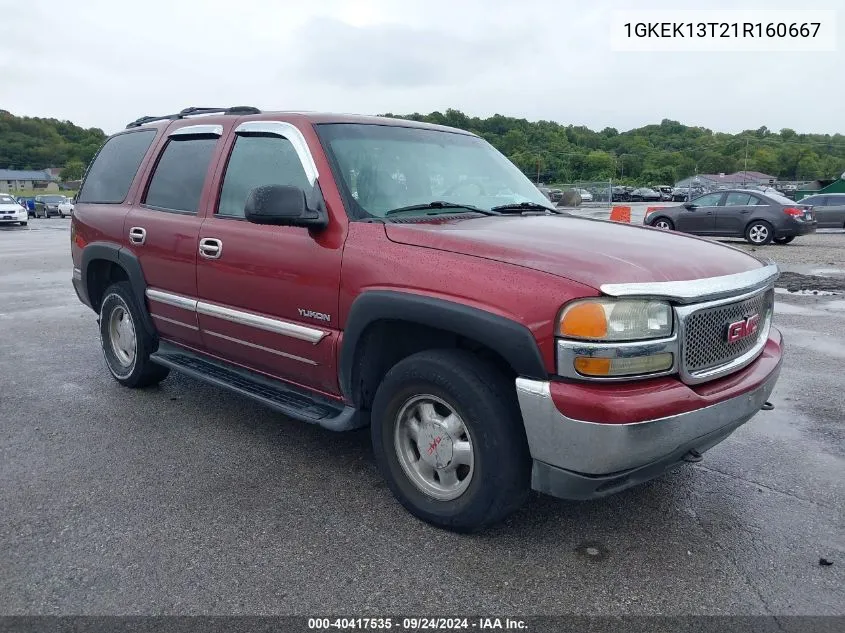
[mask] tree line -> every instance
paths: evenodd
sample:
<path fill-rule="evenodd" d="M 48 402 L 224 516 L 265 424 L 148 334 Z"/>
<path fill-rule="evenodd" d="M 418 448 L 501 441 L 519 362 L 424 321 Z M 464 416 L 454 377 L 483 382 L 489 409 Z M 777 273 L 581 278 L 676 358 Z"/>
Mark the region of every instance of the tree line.
<path fill-rule="evenodd" d="M 484 138 L 506 155 L 533 180 L 549 183 L 570 183 L 580 181 L 613 181 L 625 184 L 671 184 L 694 174 L 732 173 L 740 170 L 758 171 L 786 180 L 835 179 L 845 172 L 845 137 L 841 134 L 799 134 L 789 128 L 774 132 L 764 127 L 735 134 L 715 132 L 702 127 L 691 127 L 665 118 L 661 123 L 621 132 L 611 126 L 597 132 L 582 126 L 564 125 L 550 121 L 534 121 L 497 115 L 487 118 L 471 117 L 457 110 L 449 109 L 444 112 L 388 116 L 451 126 L 471 131 Z"/>
<path fill-rule="evenodd" d="M 483 137 L 506 155 L 533 180 L 549 183 L 611 180 L 625 184 L 670 184 L 696 173 L 730 173 L 746 169 L 770 174 L 782 180 L 803 180 L 837 178 L 845 171 L 845 135 L 799 134 L 789 128 L 774 132 L 764 127 L 735 134 L 722 133 L 665 119 L 660 123 L 622 132 L 609 127 L 597 132 L 583 126 L 564 125 L 550 121 L 533 121 L 497 115 L 487 118 L 471 117 L 455 109 L 448 109 L 444 112 L 387 116 L 452 126 L 471 131 Z M 68 121 L 15 116 L 0 109 L 0 167 L 15 169 L 43 169 L 49 167 L 64 167 L 62 179 L 77 180 L 107 136 L 100 128 L 83 129 Z"/>
<path fill-rule="evenodd" d="M 68 121 L 16 116 L 4 110 L 0 110 L 0 168 L 23 170 L 39 170 L 51 167 L 63 167 L 62 179 L 73 180 L 81 178 L 85 168 L 105 139 L 105 133 L 99 128 L 84 129 Z"/>

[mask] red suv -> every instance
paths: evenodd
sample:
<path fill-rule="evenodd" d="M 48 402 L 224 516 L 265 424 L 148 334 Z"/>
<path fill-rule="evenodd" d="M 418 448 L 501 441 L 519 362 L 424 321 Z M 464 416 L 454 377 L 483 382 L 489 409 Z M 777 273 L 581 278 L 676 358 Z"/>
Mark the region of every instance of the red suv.
<path fill-rule="evenodd" d="M 439 526 L 464 532 L 494 523 L 519 506 L 531 488 L 566 499 L 589 499 L 613 493 L 651 478 L 684 461 L 696 461 L 765 405 L 779 375 L 783 339 L 771 324 L 777 267 L 736 249 L 693 237 L 560 214 L 518 169 L 481 138 L 461 130 L 401 120 L 305 113 L 263 113 L 251 107 L 224 109 L 191 108 L 174 115 L 140 119 L 106 141 L 87 172 L 72 219 L 73 284 L 80 299 L 97 313 L 107 368 L 121 385 L 137 388 L 159 383 L 172 368 L 259 401 L 287 415 L 337 431 L 370 426 L 375 458 L 394 495 L 413 514 Z"/>

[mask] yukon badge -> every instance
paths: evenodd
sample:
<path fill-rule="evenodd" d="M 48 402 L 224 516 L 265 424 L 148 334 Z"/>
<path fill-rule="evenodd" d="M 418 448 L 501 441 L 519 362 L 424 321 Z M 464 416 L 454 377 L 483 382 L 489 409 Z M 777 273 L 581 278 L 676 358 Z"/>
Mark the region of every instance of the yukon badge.
<path fill-rule="evenodd" d="M 331 320 L 331 315 L 311 310 L 306 310 L 298 307 L 298 311 L 301 317 L 305 318 L 309 318 L 323 321 L 327 321 L 327 322 Z"/>

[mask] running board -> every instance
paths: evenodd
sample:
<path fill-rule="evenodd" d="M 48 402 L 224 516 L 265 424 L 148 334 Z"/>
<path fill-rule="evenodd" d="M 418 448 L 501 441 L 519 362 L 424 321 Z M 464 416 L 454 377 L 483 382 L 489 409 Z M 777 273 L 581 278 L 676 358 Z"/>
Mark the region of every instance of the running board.
<path fill-rule="evenodd" d="M 224 388 L 247 397 L 295 419 L 319 425 L 334 431 L 352 430 L 363 425 L 355 409 L 272 379 L 252 371 L 231 365 L 162 341 L 157 351 L 150 356 L 150 360 L 198 379 Z"/>

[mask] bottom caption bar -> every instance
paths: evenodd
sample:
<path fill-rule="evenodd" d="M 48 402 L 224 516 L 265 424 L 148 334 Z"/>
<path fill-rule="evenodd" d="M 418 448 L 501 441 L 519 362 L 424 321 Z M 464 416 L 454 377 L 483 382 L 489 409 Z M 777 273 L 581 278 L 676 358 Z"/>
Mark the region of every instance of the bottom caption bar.
<path fill-rule="evenodd" d="M 0 633 L 259 633 L 325 631 L 513 631 L 599 633 L 609 632 L 640 633 L 746 633 L 840 633 L 845 630 L 845 616 L 748 616 L 736 617 L 718 616 L 535 616 L 476 616 L 326 616 L 320 617 L 274 616 L 259 617 L 241 616 L 0 616 Z"/>

